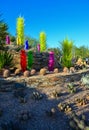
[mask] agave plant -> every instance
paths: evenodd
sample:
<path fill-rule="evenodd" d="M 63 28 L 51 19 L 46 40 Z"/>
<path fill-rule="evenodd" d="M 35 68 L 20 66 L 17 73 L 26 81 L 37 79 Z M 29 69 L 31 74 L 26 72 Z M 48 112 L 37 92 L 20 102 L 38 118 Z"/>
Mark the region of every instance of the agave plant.
<path fill-rule="evenodd" d="M 13 65 L 12 61 L 13 59 L 13 55 L 11 54 L 7 51 L 1 51 L 0 54 L 0 69 L 2 69 L 4 67 L 12 67 Z"/>

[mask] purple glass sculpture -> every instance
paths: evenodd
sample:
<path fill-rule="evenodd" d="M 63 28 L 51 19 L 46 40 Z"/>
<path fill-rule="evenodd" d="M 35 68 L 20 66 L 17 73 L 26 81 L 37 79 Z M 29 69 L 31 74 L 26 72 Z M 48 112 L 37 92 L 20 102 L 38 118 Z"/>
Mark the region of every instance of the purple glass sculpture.
<path fill-rule="evenodd" d="M 38 44 L 37 47 L 38 52 L 40 52 L 40 44 Z"/>
<path fill-rule="evenodd" d="M 54 69 L 54 62 L 55 64 L 54 57 L 54 52 L 50 51 L 52 52 L 49 52 L 49 58 L 48 69 L 49 71 L 53 71 Z"/>
<path fill-rule="evenodd" d="M 6 39 L 6 44 L 10 44 L 10 38 L 7 34 Z"/>
<path fill-rule="evenodd" d="M 29 44 L 27 39 L 25 42 L 25 48 L 24 46 L 25 50 L 27 50 L 29 49 Z"/>

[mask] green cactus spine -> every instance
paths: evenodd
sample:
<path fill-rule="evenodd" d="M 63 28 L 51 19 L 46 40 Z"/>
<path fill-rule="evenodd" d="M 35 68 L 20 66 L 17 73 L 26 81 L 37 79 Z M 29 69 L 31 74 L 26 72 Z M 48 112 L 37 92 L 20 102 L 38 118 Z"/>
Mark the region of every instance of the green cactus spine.
<path fill-rule="evenodd" d="M 18 17 L 17 20 L 17 45 L 23 45 L 24 43 L 24 18 L 22 17 Z"/>
<path fill-rule="evenodd" d="M 45 51 L 47 46 L 46 45 L 46 34 L 43 32 L 41 32 L 40 35 L 40 50 L 41 52 Z"/>

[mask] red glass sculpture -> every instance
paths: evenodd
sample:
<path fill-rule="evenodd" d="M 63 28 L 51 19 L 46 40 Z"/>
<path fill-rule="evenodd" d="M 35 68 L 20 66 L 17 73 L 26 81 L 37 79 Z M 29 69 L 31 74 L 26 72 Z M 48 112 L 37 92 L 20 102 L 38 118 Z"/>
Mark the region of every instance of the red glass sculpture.
<path fill-rule="evenodd" d="M 21 51 L 20 56 L 20 60 L 21 70 L 24 72 L 26 70 L 27 66 L 26 53 L 24 49 L 22 50 Z"/>

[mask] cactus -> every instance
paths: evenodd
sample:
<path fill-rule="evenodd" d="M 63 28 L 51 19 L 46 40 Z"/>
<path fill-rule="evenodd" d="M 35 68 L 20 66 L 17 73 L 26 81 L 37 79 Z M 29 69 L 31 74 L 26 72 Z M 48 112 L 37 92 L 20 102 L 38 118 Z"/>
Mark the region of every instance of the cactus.
<path fill-rule="evenodd" d="M 75 93 L 76 92 L 76 88 L 75 88 L 73 83 L 69 83 L 67 86 L 68 89 L 70 93 Z"/>
<path fill-rule="evenodd" d="M 29 77 L 30 75 L 30 71 L 26 70 L 24 73 L 24 77 Z"/>
<path fill-rule="evenodd" d="M 46 70 L 47 69 L 43 68 L 41 69 L 40 70 L 40 75 L 45 75 L 46 74 Z"/>
<path fill-rule="evenodd" d="M 46 34 L 43 32 L 41 32 L 40 35 L 40 50 L 41 52 L 45 51 L 47 46 L 46 43 Z"/>
<path fill-rule="evenodd" d="M 38 100 L 42 99 L 43 97 L 43 95 L 37 92 L 33 92 L 32 97 L 33 99 Z"/>
<path fill-rule="evenodd" d="M 69 124 L 70 124 L 71 127 L 75 129 L 73 130 L 89 130 L 89 126 L 87 126 L 86 120 L 82 118 L 81 119 L 73 112 L 72 112 Z M 84 116 L 83 114 L 82 117 Z"/>
<path fill-rule="evenodd" d="M 58 106 L 59 110 L 65 112 L 70 112 L 72 109 L 70 105 L 71 104 L 65 103 L 61 104 L 63 103 L 59 103 Z"/>
<path fill-rule="evenodd" d="M 86 76 L 82 76 L 81 81 L 82 84 L 89 88 L 89 74 L 84 75 Z"/>
<path fill-rule="evenodd" d="M 17 45 L 23 45 L 24 43 L 24 18 L 22 17 L 18 17 L 17 20 Z"/>
<path fill-rule="evenodd" d="M 21 68 L 23 72 L 26 70 L 27 66 L 26 55 L 25 50 L 21 50 L 20 58 L 20 62 Z"/>
<path fill-rule="evenodd" d="M 10 76 L 10 70 L 6 69 L 5 71 L 4 69 L 3 76 L 4 77 L 6 78 Z"/>

